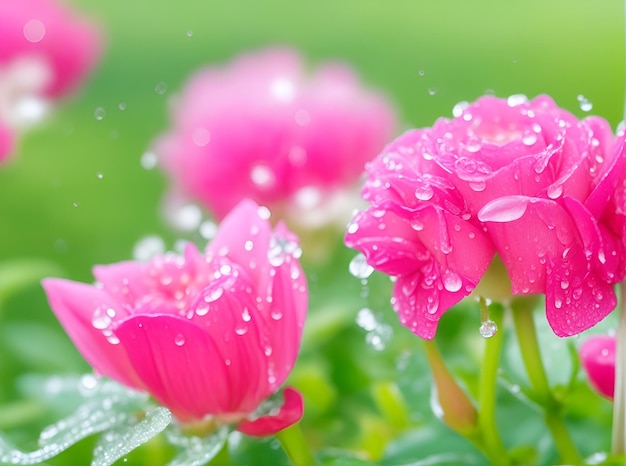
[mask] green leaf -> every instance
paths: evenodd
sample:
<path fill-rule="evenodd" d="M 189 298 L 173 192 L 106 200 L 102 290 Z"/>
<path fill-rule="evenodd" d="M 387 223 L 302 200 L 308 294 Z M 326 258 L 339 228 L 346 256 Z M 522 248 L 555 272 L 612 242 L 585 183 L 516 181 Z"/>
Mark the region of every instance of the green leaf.
<path fill-rule="evenodd" d="M 120 424 L 106 432 L 101 436 L 94 450 L 94 454 L 92 466 L 110 466 L 117 460 L 123 457 L 163 431 L 170 423 L 172 419 L 172 415 L 168 409 L 161 407 L 155 407 L 146 412 L 144 418 L 137 422 L 130 422 L 127 424 Z"/>
<path fill-rule="evenodd" d="M 169 442 L 183 449 L 167 466 L 202 466 L 206 464 L 218 455 L 225 443 L 229 433 L 229 427 L 223 426 L 211 435 L 202 437 L 186 435 L 176 428 L 166 430 L 166 434 Z"/>

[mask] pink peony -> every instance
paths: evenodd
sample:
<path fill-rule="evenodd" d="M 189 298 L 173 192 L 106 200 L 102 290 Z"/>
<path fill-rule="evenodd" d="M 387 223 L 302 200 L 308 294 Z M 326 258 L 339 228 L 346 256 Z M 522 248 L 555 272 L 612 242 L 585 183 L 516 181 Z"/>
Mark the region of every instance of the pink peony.
<path fill-rule="evenodd" d="M 337 63 L 321 65 L 311 77 L 306 74 L 302 60 L 295 51 L 287 49 L 268 49 L 255 53 L 244 54 L 225 66 L 211 66 L 196 72 L 187 82 L 173 107 L 171 128 L 155 144 L 155 150 L 160 157 L 163 167 L 173 180 L 175 197 L 198 200 L 219 219 L 244 197 L 249 197 L 275 211 L 293 210 L 301 221 L 317 224 L 327 220 L 333 210 L 343 210 L 337 198 L 360 177 L 364 164 L 380 151 L 390 136 L 395 123 L 394 111 L 381 95 L 363 88 L 352 70 L 345 65 Z M 343 218 L 344 225 L 353 207 L 350 203 Z M 321 215 L 320 206 L 328 206 Z"/>
<path fill-rule="evenodd" d="M 590 338 L 583 343 L 579 350 L 580 358 L 583 366 L 593 387 L 601 394 L 606 397 L 612 399 L 614 394 L 616 353 L 616 341 L 615 337 L 604 335 L 598 335 Z"/>
<path fill-rule="evenodd" d="M 392 303 L 402 322 L 418 335 L 430 339 L 434 337 L 439 320 L 443 313 L 473 291 L 497 252 L 508 271 L 513 294 L 546 294 L 546 318 L 558 336 L 577 334 L 594 325 L 614 309 L 616 301 L 613 285 L 624 277 L 623 250 L 617 227 L 605 218 L 609 199 L 625 169 L 626 155 L 621 144 L 615 144 L 608 122 L 595 116 L 580 121 L 558 106 L 546 95 L 529 101 L 522 96 L 500 99 L 486 95 L 472 104 L 463 103 L 455 106 L 453 120 L 441 118 L 430 128 L 412 130 L 393 141 L 369 167 L 363 197 L 371 204 L 367 210 L 357 213 L 347 230 L 346 244 L 361 251 L 371 266 L 396 278 Z"/>
<path fill-rule="evenodd" d="M 307 290 L 305 277 L 298 261 L 299 249 L 292 234 L 280 223 L 272 233 L 265 211 L 251 201 L 242 201 L 224 220 L 215 238 L 202 255 L 193 245 L 188 245 L 183 256 L 169 255 L 154 257 L 149 263 L 129 262 L 94 267 L 95 286 L 59 279 L 45 279 L 43 284 L 53 311 L 81 353 L 96 371 L 130 387 L 149 392 L 182 422 L 194 422 L 209 417 L 217 423 L 239 423 L 239 430 L 252 435 L 269 435 L 298 421 L 302 414 L 302 398 L 294 389 L 285 389 L 285 403 L 278 414 L 255 419 L 251 416 L 257 407 L 284 383 L 296 360 L 307 309 Z"/>
<path fill-rule="evenodd" d="M 93 69 L 100 54 L 100 37 L 95 25 L 77 16 L 73 11 L 53 0 L 0 0 L 0 123 L 15 130 L 38 121 L 46 114 L 50 100 L 58 98 L 76 88 L 89 72 Z"/>

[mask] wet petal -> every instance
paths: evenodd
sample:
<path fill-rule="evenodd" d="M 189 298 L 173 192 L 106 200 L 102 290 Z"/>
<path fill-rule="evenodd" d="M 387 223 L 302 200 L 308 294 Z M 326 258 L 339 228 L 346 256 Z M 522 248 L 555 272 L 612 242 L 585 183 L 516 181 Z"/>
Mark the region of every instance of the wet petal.
<path fill-rule="evenodd" d="M 115 333 L 120 340 L 120 346 L 125 350 L 132 365 L 148 391 L 161 403 L 170 408 L 176 417 L 182 421 L 202 419 L 208 413 L 218 414 L 229 413 L 230 391 L 242 388 L 230 385 L 225 361 L 208 333 L 192 322 L 170 315 L 136 315 L 120 324 Z"/>
<path fill-rule="evenodd" d="M 247 435 L 257 437 L 263 437 L 272 435 L 300 421 L 303 415 L 304 407 L 302 396 L 298 391 L 291 387 L 286 387 L 283 392 L 284 399 L 284 403 L 276 415 L 271 415 L 264 416 L 252 421 L 247 420 L 241 423 L 236 429 Z"/>
<path fill-rule="evenodd" d="M 596 390 L 604 396 L 613 400 L 615 380 L 616 342 L 615 337 L 604 335 L 597 335 L 589 338 L 580 346 L 579 351 L 581 362 L 588 376 L 589 380 Z"/>
<path fill-rule="evenodd" d="M 114 379 L 130 387 L 143 389 L 144 385 L 139 379 L 124 350 L 120 345 L 111 343 L 103 333 L 104 330 L 94 327 L 94 314 L 97 310 L 106 308 L 121 312 L 121 304 L 103 291 L 93 286 L 61 279 L 55 279 L 49 278 L 42 281 L 49 303 L 59 321 L 79 351 L 92 367 L 101 374 Z"/>

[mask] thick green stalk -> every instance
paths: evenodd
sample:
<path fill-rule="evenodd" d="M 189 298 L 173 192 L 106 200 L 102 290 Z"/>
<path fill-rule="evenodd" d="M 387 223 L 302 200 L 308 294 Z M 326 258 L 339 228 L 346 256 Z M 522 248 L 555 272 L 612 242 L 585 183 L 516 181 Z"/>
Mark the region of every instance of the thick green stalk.
<path fill-rule="evenodd" d="M 502 465 L 508 464 L 508 456 L 495 422 L 496 392 L 497 380 L 503 337 L 503 330 L 498 330 L 493 336 L 486 338 L 483 361 L 480 377 L 478 424 L 486 450 L 490 451 L 492 456 L 500 459 Z M 480 298 L 480 303 L 482 314 L 487 314 L 489 319 L 494 322 L 498 329 L 502 329 L 504 309 L 498 304 L 492 305 L 488 311 L 484 298 Z"/>
<path fill-rule="evenodd" d="M 535 400 L 544 411 L 544 418 L 553 438 L 555 445 L 563 463 L 570 465 L 583 465 L 583 461 L 577 449 L 570 436 L 562 416 L 560 404 L 554 397 L 549 385 L 542 360 L 533 317 L 533 301 L 524 298 L 514 300 L 512 304 L 513 316 L 517 338 L 523 361 L 532 386 Z"/>
<path fill-rule="evenodd" d="M 280 442 L 285 452 L 294 466 L 317 466 L 318 463 L 310 451 L 300 427 L 299 422 L 275 434 L 275 436 Z"/>

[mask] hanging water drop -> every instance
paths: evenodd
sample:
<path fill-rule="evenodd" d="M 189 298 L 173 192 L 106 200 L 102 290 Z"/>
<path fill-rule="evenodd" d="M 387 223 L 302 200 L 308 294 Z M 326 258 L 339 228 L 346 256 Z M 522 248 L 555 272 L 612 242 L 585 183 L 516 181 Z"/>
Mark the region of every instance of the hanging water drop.
<path fill-rule="evenodd" d="M 497 324 L 493 321 L 489 319 L 482 322 L 482 323 L 479 329 L 480 335 L 484 338 L 490 338 L 494 336 L 497 332 L 498 330 Z"/>

